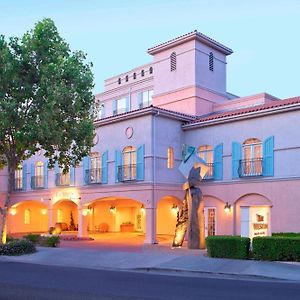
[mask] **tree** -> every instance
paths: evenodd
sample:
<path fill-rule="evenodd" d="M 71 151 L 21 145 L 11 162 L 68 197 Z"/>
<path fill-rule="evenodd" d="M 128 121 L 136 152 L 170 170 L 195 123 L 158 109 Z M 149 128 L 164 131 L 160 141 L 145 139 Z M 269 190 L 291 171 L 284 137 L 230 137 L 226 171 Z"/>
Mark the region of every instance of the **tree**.
<path fill-rule="evenodd" d="M 82 157 L 88 154 L 93 144 L 94 133 L 93 129 L 92 112 L 94 100 L 92 91 L 93 87 L 93 76 L 91 71 L 92 63 L 85 63 L 86 55 L 80 51 L 72 52 L 69 46 L 59 34 L 55 25 L 51 19 L 44 19 L 36 24 L 32 30 L 24 34 L 22 38 L 11 38 L 7 39 L 1 34 L 0 39 L 0 167 L 7 167 L 8 178 L 7 187 L 7 194 L 4 205 L 0 210 L 2 217 L 1 234 L 3 243 L 6 243 L 6 218 L 9 207 L 14 186 L 14 177 L 15 171 L 19 164 L 41 150 L 49 160 L 49 167 L 53 167 L 56 160 L 64 169 L 64 173 L 68 171 L 70 165 L 75 166 L 81 161 Z"/>

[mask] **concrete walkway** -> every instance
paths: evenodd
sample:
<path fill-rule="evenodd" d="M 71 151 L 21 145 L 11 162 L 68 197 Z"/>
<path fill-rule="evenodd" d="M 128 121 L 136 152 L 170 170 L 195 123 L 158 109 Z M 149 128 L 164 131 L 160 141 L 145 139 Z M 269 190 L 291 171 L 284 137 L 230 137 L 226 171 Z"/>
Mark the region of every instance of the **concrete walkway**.
<path fill-rule="evenodd" d="M 38 253 L 16 257 L 8 257 L 0 256 L 0 261 L 5 261 L 29 263 L 47 265 L 67 266 L 96 269 L 125 270 L 145 270 L 166 271 L 170 272 L 174 271 L 181 272 L 220 274 L 244 276 L 251 276 L 269 278 L 287 280 L 300 281 L 300 263 L 264 262 L 248 260 L 214 259 L 207 257 L 205 251 L 197 250 L 180 249 L 172 250 L 169 247 L 156 245 L 138 247 L 138 251 L 111 249 L 100 248 L 96 249 L 74 248 L 67 248 L 66 246 L 58 248 L 38 248 Z"/>

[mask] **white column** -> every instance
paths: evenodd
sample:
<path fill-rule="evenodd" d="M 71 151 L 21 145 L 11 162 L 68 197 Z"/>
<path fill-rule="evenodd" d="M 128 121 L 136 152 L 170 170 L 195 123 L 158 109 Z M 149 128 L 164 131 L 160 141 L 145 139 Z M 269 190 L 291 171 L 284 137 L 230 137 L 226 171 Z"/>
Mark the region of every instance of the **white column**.
<path fill-rule="evenodd" d="M 144 243 L 147 244 L 157 244 L 156 235 L 156 208 L 146 208 L 146 237 Z"/>
<path fill-rule="evenodd" d="M 88 237 L 88 220 L 88 215 L 83 215 L 84 208 L 80 207 L 78 207 L 78 237 Z"/>

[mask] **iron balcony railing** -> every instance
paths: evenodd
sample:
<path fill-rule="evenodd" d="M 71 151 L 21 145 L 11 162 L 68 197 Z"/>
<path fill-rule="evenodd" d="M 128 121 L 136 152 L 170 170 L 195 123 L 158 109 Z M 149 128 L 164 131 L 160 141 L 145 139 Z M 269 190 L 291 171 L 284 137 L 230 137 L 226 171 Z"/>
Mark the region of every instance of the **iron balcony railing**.
<path fill-rule="evenodd" d="M 98 184 L 102 183 L 102 179 L 101 172 L 102 170 L 99 168 L 94 168 L 96 169 L 92 169 L 86 170 L 85 175 L 85 182 L 88 184 Z"/>
<path fill-rule="evenodd" d="M 44 176 L 40 175 L 42 176 L 32 176 L 31 179 L 31 189 L 43 189 L 44 187 Z"/>
<path fill-rule="evenodd" d="M 207 167 L 208 165 L 208 170 L 204 178 L 202 178 L 207 180 L 209 179 L 213 179 L 214 175 L 213 177 L 213 172 L 214 164 L 212 163 L 206 163 Z"/>
<path fill-rule="evenodd" d="M 15 178 L 14 183 L 14 189 L 15 191 L 22 190 L 23 188 L 23 182 L 22 178 Z"/>
<path fill-rule="evenodd" d="M 56 186 L 69 186 L 70 184 L 70 175 L 69 173 L 63 174 L 65 173 L 57 173 L 56 175 L 55 182 Z"/>
<path fill-rule="evenodd" d="M 261 176 L 263 173 L 263 159 L 261 158 L 253 158 L 255 159 L 250 159 L 240 160 L 239 163 L 239 176 L 242 177 Z"/>
<path fill-rule="evenodd" d="M 118 181 L 122 182 L 129 181 L 133 181 L 137 179 L 137 171 L 136 164 L 131 164 L 127 165 L 123 165 L 118 167 Z"/>

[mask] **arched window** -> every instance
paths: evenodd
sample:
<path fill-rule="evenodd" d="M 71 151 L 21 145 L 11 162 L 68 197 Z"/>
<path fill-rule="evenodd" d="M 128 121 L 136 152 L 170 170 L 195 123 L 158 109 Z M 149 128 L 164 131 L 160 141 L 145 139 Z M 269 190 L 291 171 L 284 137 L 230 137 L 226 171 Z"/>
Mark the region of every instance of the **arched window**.
<path fill-rule="evenodd" d="M 100 152 L 92 152 L 90 156 L 91 163 L 90 176 L 90 183 L 100 183 L 101 181 L 101 157 L 99 153 Z"/>
<path fill-rule="evenodd" d="M 141 76 L 144 77 L 145 73 L 145 71 L 143 70 L 141 70 Z"/>
<path fill-rule="evenodd" d="M 34 187 L 37 188 L 43 188 L 44 186 L 44 163 L 39 161 L 35 163 L 35 178 L 33 179 L 34 181 Z"/>
<path fill-rule="evenodd" d="M 123 164 L 123 180 L 132 180 L 136 179 L 136 167 L 137 159 L 136 152 L 136 148 L 132 146 L 128 146 L 124 148 L 122 152 L 123 160 L 122 158 Z"/>
<path fill-rule="evenodd" d="M 153 68 L 152 65 L 149 69 L 149 74 L 153 74 Z"/>
<path fill-rule="evenodd" d="M 206 178 L 212 178 L 213 176 L 213 147 L 209 145 L 203 145 L 199 147 L 198 148 L 198 153 L 199 157 L 205 161 L 209 168 L 209 169 L 206 175 Z"/>
<path fill-rule="evenodd" d="M 31 223 L 31 211 L 29 209 L 25 209 L 24 214 L 24 224 L 27 225 Z"/>
<path fill-rule="evenodd" d="M 176 69 L 176 63 L 177 65 L 176 58 L 176 52 L 172 52 L 170 56 L 170 69 L 171 71 L 175 71 Z"/>
<path fill-rule="evenodd" d="M 136 79 L 136 73 L 133 73 L 133 79 Z"/>
<path fill-rule="evenodd" d="M 247 176 L 252 176 L 261 175 L 262 173 L 262 143 L 259 139 L 255 138 L 250 138 L 243 142 L 243 152 L 242 171 L 242 175 Z"/>
<path fill-rule="evenodd" d="M 23 175 L 23 169 L 21 165 L 18 165 L 15 171 L 15 181 L 14 186 L 15 190 L 22 190 L 23 186 L 22 173 Z"/>
<path fill-rule="evenodd" d="M 209 69 L 210 71 L 214 71 L 214 55 L 211 51 L 209 54 Z"/>
<path fill-rule="evenodd" d="M 127 83 L 129 79 L 128 75 L 126 75 L 125 80 Z"/>
<path fill-rule="evenodd" d="M 118 79 L 118 83 L 120 86 L 121 82 L 121 78 Z"/>
<path fill-rule="evenodd" d="M 174 167 L 174 151 L 173 147 L 168 147 L 167 154 L 167 168 L 169 169 L 173 169 Z"/>

